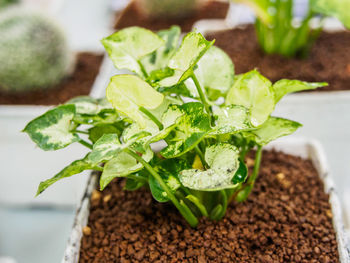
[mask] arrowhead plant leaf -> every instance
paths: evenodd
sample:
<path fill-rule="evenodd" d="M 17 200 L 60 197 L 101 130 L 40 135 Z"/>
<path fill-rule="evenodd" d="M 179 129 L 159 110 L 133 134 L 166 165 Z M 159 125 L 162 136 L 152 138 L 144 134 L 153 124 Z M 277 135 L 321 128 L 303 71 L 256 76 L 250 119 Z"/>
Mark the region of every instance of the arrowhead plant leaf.
<path fill-rule="evenodd" d="M 333 1 L 325 0 L 310 0 L 311 6 L 311 8 L 314 12 L 322 14 L 328 16 L 333 16 L 337 18 L 343 23 L 345 27 L 350 28 L 350 12 L 349 14 L 350 6 L 350 1 L 346 0 L 331 0 Z"/>
<path fill-rule="evenodd" d="M 75 142 L 79 141 L 78 135 L 73 132 L 71 128 L 73 119 L 75 114 L 75 106 L 70 104 L 66 105 L 62 105 L 58 107 L 48 111 L 44 114 L 38 117 L 27 124 L 23 131 L 27 133 L 34 142 L 42 149 L 47 151 L 52 150 L 56 150 L 61 149 Z"/>
<path fill-rule="evenodd" d="M 140 65 L 139 61 L 145 56 L 153 52 L 163 45 L 164 41 L 156 34 L 149 30 L 143 28 L 137 27 L 128 27 L 130 28 L 123 29 L 102 40 L 102 43 L 108 53 L 116 68 L 121 69 L 127 69 L 141 76 L 143 75 L 142 67 Z"/>

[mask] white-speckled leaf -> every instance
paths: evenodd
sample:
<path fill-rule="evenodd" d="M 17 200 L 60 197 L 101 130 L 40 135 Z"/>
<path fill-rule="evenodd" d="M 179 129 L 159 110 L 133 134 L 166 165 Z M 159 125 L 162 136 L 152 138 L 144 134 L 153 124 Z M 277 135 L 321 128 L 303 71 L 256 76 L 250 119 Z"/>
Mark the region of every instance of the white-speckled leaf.
<path fill-rule="evenodd" d="M 297 80 L 281 79 L 272 85 L 275 95 L 275 101 L 276 103 L 284 96 L 289 93 L 306 90 L 310 90 L 326 86 L 329 84 L 325 82 L 306 82 Z"/>
<path fill-rule="evenodd" d="M 118 111 L 123 114 L 127 116 L 139 124 L 141 128 L 146 128 L 146 116 L 138 109 L 141 107 L 148 109 L 154 109 L 158 107 L 163 102 L 164 96 L 160 93 L 153 89 L 149 84 L 138 77 L 133 75 L 117 75 L 112 77 L 110 82 L 107 88 L 106 94 L 107 98 L 116 109 Z"/>
<path fill-rule="evenodd" d="M 262 126 L 255 130 L 253 131 L 245 133 L 248 137 L 253 135 L 253 139 L 257 144 L 261 145 L 265 145 L 274 140 L 280 137 L 286 136 L 291 134 L 295 132 L 296 130 L 302 126 L 300 123 L 286 119 L 274 117 L 270 117 Z"/>
<path fill-rule="evenodd" d="M 229 91 L 226 98 L 226 105 L 234 104 L 235 105 L 240 105 L 246 107 L 250 112 L 250 120 L 251 124 L 255 127 L 259 126 L 267 120 L 270 115 L 273 111 L 275 106 L 275 97 L 271 82 L 263 76 L 256 70 L 253 70 L 242 75 L 237 79 L 232 87 Z"/>
<path fill-rule="evenodd" d="M 179 112 L 182 112 L 182 117 L 177 117 L 177 124 L 174 130 L 176 135 L 168 141 L 168 146 L 160 152 L 165 158 L 173 158 L 181 155 L 194 148 L 204 137 L 211 129 L 210 125 L 210 121 L 208 115 L 204 112 L 204 108 L 202 104 L 197 102 L 192 102 L 181 105 L 171 105 L 171 107 L 174 112 L 171 114 L 174 118 L 180 114 Z"/>
<path fill-rule="evenodd" d="M 208 41 L 199 33 L 193 32 L 189 32 L 184 38 L 180 47 L 169 61 L 168 67 L 175 71 L 174 76 L 167 78 L 163 79 L 160 83 L 161 86 L 172 86 L 187 79 L 192 73 L 194 67 L 201 58 L 213 44 L 215 41 Z"/>
<path fill-rule="evenodd" d="M 249 111 L 245 107 L 237 105 L 231 105 L 221 108 L 218 107 L 214 108 L 213 112 L 216 119 L 216 124 L 213 130 L 210 134 L 213 135 L 227 134 L 231 134 L 242 131 L 252 129 L 250 122 L 249 115 Z"/>
<path fill-rule="evenodd" d="M 50 186 L 56 182 L 60 180 L 82 172 L 86 170 L 94 169 L 94 165 L 86 161 L 86 158 L 80 160 L 76 160 L 66 167 L 53 177 L 40 183 L 36 195 L 40 194 Z"/>
<path fill-rule="evenodd" d="M 143 75 L 141 68 L 138 62 L 140 59 L 154 51 L 164 44 L 164 41 L 156 34 L 149 30 L 143 28 L 137 27 L 130 27 L 121 30 L 102 40 L 102 43 L 108 53 L 116 68 L 121 69 L 127 69 L 132 71 L 141 76 Z"/>
<path fill-rule="evenodd" d="M 76 113 L 79 114 L 95 115 L 101 112 L 102 110 L 107 109 L 113 109 L 112 105 L 104 98 L 102 99 L 96 99 L 89 96 L 80 96 L 72 99 L 67 102 L 66 104 L 74 104 L 76 108 Z"/>
<path fill-rule="evenodd" d="M 152 71 L 162 69 L 166 67 L 171 57 L 175 52 L 177 47 L 178 47 L 181 30 L 178 26 L 172 26 L 171 28 L 157 32 L 157 35 L 164 40 L 164 44 L 152 53 L 144 57 L 141 61 L 145 68 L 148 73 L 151 73 Z"/>
<path fill-rule="evenodd" d="M 50 150 L 56 150 L 61 149 L 79 140 L 79 136 L 71 131 L 72 125 L 72 121 L 74 117 L 75 113 L 75 105 L 62 105 L 48 111 L 44 114 L 38 117 L 27 124 L 23 131 L 27 133 L 34 142 L 42 149 L 47 151 Z"/>
<path fill-rule="evenodd" d="M 100 180 L 100 187 L 102 191 L 114 178 L 119 177 L 125 177 L 130 174 L 138 171 L 142 169 L 143 165 L 139 163 L 130 155 L 124 152 L 120 152 L 112 159 L 105 164 Z M 142 154 L 142 158 L 148 163 L 153 157 L 153 152 L 149 147 L 143 155 Z"/>
<path fill-rule="evenodd" d="M 201 85 L 207 92 L 208 97 L 212 100 L 216 100 L 220 95 L 225 95 L 232 86 L 234 81 L 234 66 L 230 58 L 224 51 L 217 47 L 211 46 L 208 50 L 198 62 L 197 67 L 194 72 L 198 80 Z M 195 84 L 192 82 L 186 82 L 186 86 L 187 85 Z M 196 88 L 194 87 L 189 89 L 192 90 Z"/>
<path fill-rule="evenodd" d="M 205 191 L 215 191 L 225 189 L 234 188 L 237 184 L 233 184 L 233 178 L 235 174 L 239 167 L 239 153 L 238 149 L 234 146 L 229 144 L 216 144 L 218 145 L 213 145 L 207 148 L 205 154 L 205 159 L 208 164 L 210 168 L 204 171 L 195 169 L 184 170 L 180 172 L 179 177 L 180 180 L 183 185 L 191 189 Z"/>

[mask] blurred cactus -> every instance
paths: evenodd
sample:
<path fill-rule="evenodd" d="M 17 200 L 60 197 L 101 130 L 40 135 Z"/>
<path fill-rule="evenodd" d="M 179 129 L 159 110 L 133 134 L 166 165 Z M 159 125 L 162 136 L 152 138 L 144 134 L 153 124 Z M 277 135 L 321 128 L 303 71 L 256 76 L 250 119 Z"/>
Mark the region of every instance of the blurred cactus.
<path fill-rule="evenodd" d="M 0 13 L 0 79 L 0 89 L 9 92 L 23 92 L 31 90 L 48 88 L 60 82 L 71 71 L 73 59 L 68 47 L 65 36 L 59 27 L 53 22 L 41 15 L 27 11 L 18 7 L 4 8 Z"/>
<path fill-rule="evenodd" d="M 199 0 L 136 0 L 139 9 L 141 13 L 149 18 L 160 18 L 179 19 L 190 16 L 195 10 L 200 2 Z"/>

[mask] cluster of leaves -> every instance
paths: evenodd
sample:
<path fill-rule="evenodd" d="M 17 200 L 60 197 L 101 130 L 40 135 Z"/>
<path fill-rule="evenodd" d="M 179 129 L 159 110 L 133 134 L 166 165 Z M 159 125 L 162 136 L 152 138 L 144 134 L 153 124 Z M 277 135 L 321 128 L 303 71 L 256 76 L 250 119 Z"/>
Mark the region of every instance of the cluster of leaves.
<path fill-rule="evenodd" d="M 301 125 L 294 121 L 270 116 L 277 102 L 287 93 L 320 87 L 326 83 L 308 83 L 300 81 L 283 79 L 273 84 L 256 70 L 240 75 L 234 76 L 234 66 L 228 56 L 199 33 L 191 32 L 184 37 L 179 47 L 180 29 L 175 27 L 156 33 L 137 27 L 129 27 L 101 40 L 116 68 L 130 70 L 133 74 L 119 75 L 112 77 L 106 92 L 107 99 L 95 99 L 88 97 L 78 97 L 47 112 L 29 123 L 24 130 L 39 147 L 45 150 L 58 150 L 78 141 L 92 150 L 83 158 L 73 162 L 52 178 L 40 183 L 37 194 L 41 193 L 48 187 L 59 180 L 90 169 L 101 171 L 100 186 L 102 191 L 115 177 L 126 177 L 126 190 L 134 190 L 144 186 L 148 186 L 154 198 L 160 202 L 172 202 L 192 227 L 197 225 L 199 217 L 204 216 L 219 221 L 224 215 L 228 204 L 231 200 L 244 201 L 249 194 L 258 174 L 263 146 L 279 137 L 291 134 Z M 252 173 L 249 177 L 245 162 L 245 155 L 256 146 L 255 166 Z"/>
<path fill-rule="evenodd" d="M 350 14 L 348 11 L 350 7 L 350 1 L 346 0 L 309 0 L 308 7 L 308 11 L 305 17 L 297 18 L 293 16 L 293 0 L 232 0 L 245 4 L 253 9 L 257 17 L 255 25 L 259 43 L 264 51 L 269 54 L 273 53 L 282 55 L 288 57 L 293 57 L 298 55 L 305 56 L 311 44 L 317 37 L 322 28 L 322 20 L 319 24 L 317 28 L 312 29 L 310 25 L 310 20 L 318 16 L 322 19 L 327 16 L 333 16 L 339 19 L 346 27 L 350 28 Z"/>

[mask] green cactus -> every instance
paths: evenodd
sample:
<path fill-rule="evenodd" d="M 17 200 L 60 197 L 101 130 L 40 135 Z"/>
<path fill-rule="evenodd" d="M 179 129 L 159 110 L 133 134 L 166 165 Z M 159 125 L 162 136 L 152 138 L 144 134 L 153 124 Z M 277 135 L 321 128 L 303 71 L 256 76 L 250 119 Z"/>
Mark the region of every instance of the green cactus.
<path fill-rule="evenodd" d="M 0 78 L 0 89 L 7 92 L 24 92 L 36 89 L 45 89 L 53 86 L 61 81 L 72 69 L 72 56 L 69 50 L 65 36 L 59 27 L 53 22 L 40 14 L 27 11 L 18 7 L 6 8 L 0 12 Z"/>
<path fill-rule="evenodd" d="M 140 9 L 142 13 L 151 18 L 168 18 L 172 19 L 176 18 L 178 19 L 186 17 L 192 14 L 197 6 L 200 0 L 139 0 L 138 3 Z"/>

